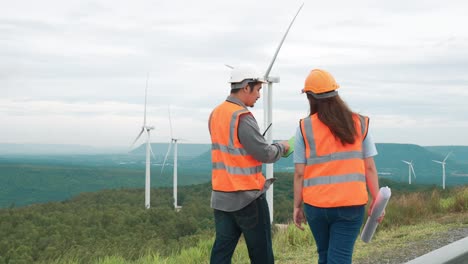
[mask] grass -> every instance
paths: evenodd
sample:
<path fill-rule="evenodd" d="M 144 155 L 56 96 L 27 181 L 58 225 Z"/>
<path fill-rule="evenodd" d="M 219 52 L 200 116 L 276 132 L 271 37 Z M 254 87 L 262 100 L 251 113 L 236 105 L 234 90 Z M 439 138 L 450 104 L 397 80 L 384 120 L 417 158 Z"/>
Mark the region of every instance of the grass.
<path fill-rule="evenodd" d="M 353 258 L 353 263 L 361 264 L 368 263 L 392 263 L 388 261 L 398 257 L 402 258 L 406 257 L 405 261 L 432 250 L 428 244 L 432 240 L 455 229 L 468 228 L 468 186 L 449 190 L 441 190 L 435 189 L 431 192 L 398 194 L 391 198 L 386 210 L 386 216 L 384 221 L 378 228 L 371 242 L 367 244 L 363 242 L 358 238 L 355 247 Z M 273 232 L 273 247 L 276 263 L 294 264 L 307 263 L 317 263 L 317 255 L 314 241 L 308 226 L 304 231 L 298 230 L 294 225 L 290 224 L 282 228 L 274 227 Z M 209 258 L 213 241 L 213 234 L 209 233 L 199 239 L 197 246 L 175 251 L 171 256 L 161 256 L 151 251 L 132 262 L 116 255 L 94 260 L 96 264 L 151 264 L 155 263 L 166 264 L 174 264 L 178 263 L 195 264 L 209 263 Z M 241 237 L 232 259 L 232 263 L 246 264 L 250 263 L 245 242 Z M 75 264 L 80 263 L 78 259 L 67 259 L 49 263 L 57 263 Z"/>
<path fill-rule="evenodd" d="M 440 234 L 456 228 L 468 227 L 467 213 L 461 214 L 457 213 L 446 216 L 438 221 L 433 221 L 405 226 L 400 226 L 388 229 L 381 229 L 376 233 L 371 242 L 367 244 L 358 239 L 355 246 L 355 251 L 353 257 L 353 263 L 359 264 L 370 263 L 379 263 L 379 261 L 388 260 L 402 254 L 411 254 L 409 245 L 414 245 L 422 241 L 436 237 Z M 310 230 L 306 227 L 305 231 L 298 230 L 294 225 L 290 224 L 285 228 L 275 229 L 273 236 L 273 248 L 275 255 L 275 262 L 281 264 L 317 263 L 317 257 L 315 246 Z M 110 256 L 102 259 L 96 260 L 95 264 L 176 264 L 180 263 L 193 264 L 208 264 L 211 248 L 213 242 L 212 238 L 201 239 L 196 247 L 188 248 L 170 257 L 163 257 L 150 253 L 151 252 L 135 261 L 129 261 L 117 256 Z M 232 259 L 232 263 L 246 264 L 250 263 L 247 250 L 245 245 L 245 241 L 241 238 Z M 79 262 L 71 261 L 60 262 L 54 262 L 59 263 L 74 264 Z"/>
<path fill-rule="evenodd" d="M 389 261 L 398 257 L 402 259 L 406 256 L 414 256 L 408 259 L 413 258 L 431 251 L 431 249 L 426 247 L 424 241 L 428 241 L 454 229 L 461 228 L 468 228 L 468 224 L 465 219 L 468 215 L 453 214 L 440 219 L 437 221 L 432 220 L 428 222 L 413 225 L 403 226 L 387 229 L 381 229 L 375 236 L 370 243 L 367 244 L 358 239 L 353 257 L 355 263 L 379 263 L 378 260 L 382 263 L 389 263 Z"/>

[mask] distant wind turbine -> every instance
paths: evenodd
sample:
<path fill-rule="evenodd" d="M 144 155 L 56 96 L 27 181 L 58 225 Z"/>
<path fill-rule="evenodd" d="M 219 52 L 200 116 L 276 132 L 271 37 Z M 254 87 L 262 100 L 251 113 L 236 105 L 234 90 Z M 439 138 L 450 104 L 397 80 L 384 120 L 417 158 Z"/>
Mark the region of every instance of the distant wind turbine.
<path fill-rule="evenodd" d="M 143 124 L 143 125 L 140 132 L 132 143 L 131 148 L 133 148 L 133 147 L 137 141 L 145 131 L 147 132 L 146 151 L 146 159 L 145 182 L 145 208 L 149 209 L 150 207 L 150 152 L 154 158 L 154 154 L 151 148 L 150 139 L 150 131 L 154 129 L 154 127 L 152 126 L 148 126 L 146 123 L 146 110 L 147 102 L 148 76 L 150 74 L 147 74 L 145 93 L 144 117 Z"/>
<path fill-rule="evenodd" d="M 171 141 L 169 144 L 167 153 L 166 153 L 163 164 L 161 170 L 161 175 L 162 175 L 164 168 L 166 162 L 171 149 L 172 145 L 174 145 L 174 155 L 173 176 L 173 191 L 174 207 L 176 211 L 179 211 L 182 207 L 178 205 L 177 196 L 178 177 L 177 172 L 178 163 L 177 162 L 178 155 L 177 150 L 177 142 L 182 139 L 178 139 L 173 136 L 172 124 L 170 108 L 168 109 L 169 119 L 170 129 Z"/>
<path fill-rule="evenodd" d="M 410 185 L 411 183 L 411 173 L 413 173 L 415 179 L 416 179 L 416 175 L 413 167 L 413 163 L 412 161 L 408 162 L 408 161 L 403 160 L 401 161 L 409 165 L 409 171 L 408 180 Z"/>
<path fill-rule="evenodd" d="M 443 189 L 445 189 L 445 183 L 446 177 L 445 166 L 446 162 L 445 162 L 449 156 L 452 152 L 449 152 L 446 156 L 443 161 L 439 161 L 433 160 L 431 161 L 438 163 L 442 165 L 443 175 L 442 174 L 443 184 Z"/>

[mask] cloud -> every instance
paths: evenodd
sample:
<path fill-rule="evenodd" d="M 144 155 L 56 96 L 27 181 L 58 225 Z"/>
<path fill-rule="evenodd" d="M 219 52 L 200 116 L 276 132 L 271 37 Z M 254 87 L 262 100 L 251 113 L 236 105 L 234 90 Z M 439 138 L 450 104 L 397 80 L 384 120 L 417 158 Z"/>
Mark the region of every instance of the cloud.
<path fill-rule="evenodd" d="M 250 64 L 266 69 L 290 21 L 302 2 L 296 1 L 198 1 L 192 2 L 164 1 L 141 1 L 130 4 L 126 1 L 60 1 L 48 0 L 39 2 L 20 0 L 2 5 L 0 12 L 0 114 L 2 121 L 0 137 L 5 142 L 69 143 L 89 145 L 119 145 L 132 140 L 141 127 L 146 79 L 148 73 L 148 119 L 156 128 L 152 137 L 155 142 L 166 141 L 169 137 L 167 110 L 169 104 L 173 112 L 174 130 L 194 142 L 208 142 L 207 119 L 212 109 L 227 97 L 229 90 L 227 82 L 229 71 L 223 64 L 241 65 Z M 352 109 L 371 117 L 375 141 L 426 144 L 468 144 L 460 131 L 466 130 L 468 50 L 468 34 L 464 28 L 468 22 L 464 11 L 468 5 L 462 0 L 443 5 L 436 1 L 427 1 L 422 5 L 416 2 L 332 1 L 318 4 L 305 3 L 281 50 L 271 73 L 281 78 L 281 82 L 274 85 L 273 109 L 274 137 L 289 138 L 300 118 L 307 114 L 307 101 L 300 93 L 306 75 L 312 68 L 323 68 L 330 71 L 341 85 L 339 92 Z M 261 98 L 253 110 L 262 130 L 263 124 L 263 102 Z M 25 132 L 33 124 L 35 132 Z"/>

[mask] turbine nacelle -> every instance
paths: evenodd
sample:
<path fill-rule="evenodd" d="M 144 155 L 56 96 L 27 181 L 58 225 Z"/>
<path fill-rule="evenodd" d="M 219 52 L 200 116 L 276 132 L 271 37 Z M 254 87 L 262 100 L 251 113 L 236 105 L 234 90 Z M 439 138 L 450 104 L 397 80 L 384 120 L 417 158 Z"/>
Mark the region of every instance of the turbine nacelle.
<path fill-rule="evenodd" d="M 410 162 L 403 160 L 401 161 L 409 165 L 412 165 L 412 161 Z"/>
<path fill-rule="evenodd" d="M 266 78 L 266 81 L 269 83 L 279 83 L 280 81 L 280 77 L 274 76 L 270 76 Z"/>

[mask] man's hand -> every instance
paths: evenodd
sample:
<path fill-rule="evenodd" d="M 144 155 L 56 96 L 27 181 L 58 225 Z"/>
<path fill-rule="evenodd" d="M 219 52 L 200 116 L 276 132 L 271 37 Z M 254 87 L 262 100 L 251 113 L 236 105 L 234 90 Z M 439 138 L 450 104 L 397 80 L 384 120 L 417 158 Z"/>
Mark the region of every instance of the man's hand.
<path fill-rule="evenodd" d="M 290 146 L 288 142 L 289 141 L 281 141 L 283 142 L 279 142 L 284 146 L 284 150 L 283 154 L 286 154 L 289 150 Z"/>

